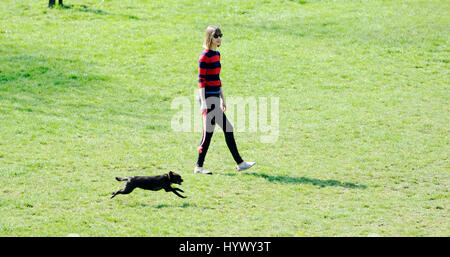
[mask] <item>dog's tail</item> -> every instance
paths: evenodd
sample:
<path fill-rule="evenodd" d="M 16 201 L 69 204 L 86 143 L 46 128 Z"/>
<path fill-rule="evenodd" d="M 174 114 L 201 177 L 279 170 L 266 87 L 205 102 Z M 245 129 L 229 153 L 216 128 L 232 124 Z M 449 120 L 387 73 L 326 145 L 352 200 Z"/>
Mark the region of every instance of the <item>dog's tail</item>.
<path fill-rule="evenodd" d="M 114 178 L 118 181 L 127 181 L 128 179 L 129 178 L 124 178 L 116 177 Z"/>

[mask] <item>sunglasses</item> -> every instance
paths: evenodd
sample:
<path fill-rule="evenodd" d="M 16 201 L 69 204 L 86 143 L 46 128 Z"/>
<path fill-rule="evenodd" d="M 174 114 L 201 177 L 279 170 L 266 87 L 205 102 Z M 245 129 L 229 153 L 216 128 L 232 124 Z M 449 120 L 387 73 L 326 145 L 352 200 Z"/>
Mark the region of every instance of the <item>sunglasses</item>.
<path fill-rule="evenodd" d="M 222 38 L 223 36 L 223 34 L 214 34 L 214 36 L 213 37 L 217 39 L 218 37 Z"/>

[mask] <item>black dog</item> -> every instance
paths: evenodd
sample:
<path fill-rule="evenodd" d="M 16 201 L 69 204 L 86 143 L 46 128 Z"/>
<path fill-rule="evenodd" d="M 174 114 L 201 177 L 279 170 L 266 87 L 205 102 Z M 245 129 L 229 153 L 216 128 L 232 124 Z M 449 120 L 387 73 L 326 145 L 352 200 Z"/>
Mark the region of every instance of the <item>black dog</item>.
<path fill-rule="evenodd" d="M 178 196 L 182 198 L 187 198 L 181 195 L 176 191 L 184 192 L 182 189 L 176 188 L 171 187 L 172 182 L 173 183 L 181 185 L 183 180 L 179 174 L 170 171 L 169 173 L 161 175 L 151 176 L 134 176 L 123 178 L 116 177 L 116 180 L 121 181 L 127 181 L 124 188 L 112 193 L 111 198 L 115 197 L 118 194 L 128 194 L 132 192 L 136 188 L 141 188 L 147 190 L 151 190 L 155 191 L 163 189 L 167 192 L 172 192 Z"/>

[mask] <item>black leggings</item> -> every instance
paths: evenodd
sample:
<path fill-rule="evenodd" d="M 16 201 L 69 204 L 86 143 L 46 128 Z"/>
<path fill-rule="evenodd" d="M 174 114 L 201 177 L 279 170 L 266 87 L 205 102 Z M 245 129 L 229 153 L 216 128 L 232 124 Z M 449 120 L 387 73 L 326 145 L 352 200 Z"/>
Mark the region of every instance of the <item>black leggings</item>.
<path fill-rule="evenodd" d="M 198 154 L 197 166 L 202 168 L 205 159 L 215 127 L 216 123 L 221 127 L 224 132 L 226 142 L 229 149 L 234 159 L 237 164 L 244 162 L 239 154 L 234 137 L 234 130 L 232 125 L 221 108 L 220 99 L 218 96 L 206 96 L 207 111 L 203 115 L 203 135 L 200 146 L 198 149 L 199 155 Z"/>

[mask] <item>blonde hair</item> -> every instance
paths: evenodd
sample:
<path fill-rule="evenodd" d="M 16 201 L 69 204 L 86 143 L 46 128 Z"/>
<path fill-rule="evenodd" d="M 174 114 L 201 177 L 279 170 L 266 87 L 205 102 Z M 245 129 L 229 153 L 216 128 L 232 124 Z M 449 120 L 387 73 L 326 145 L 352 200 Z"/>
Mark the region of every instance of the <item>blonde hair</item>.
<path fill-rule="evenodd" d="M 221 34 L 222 33 L 220 29 L 221 28 L 219 28 L 215 26 L 211 25 L 206 28 L 205 37 L 204 41 L 203 46 L 205 49 L 211 49 L 212 42 L 214 34 L 217 33 Z"/>

